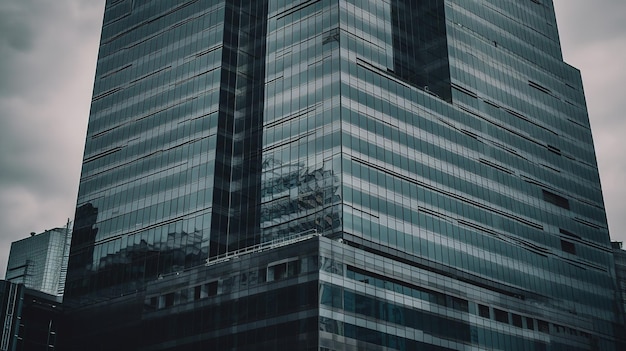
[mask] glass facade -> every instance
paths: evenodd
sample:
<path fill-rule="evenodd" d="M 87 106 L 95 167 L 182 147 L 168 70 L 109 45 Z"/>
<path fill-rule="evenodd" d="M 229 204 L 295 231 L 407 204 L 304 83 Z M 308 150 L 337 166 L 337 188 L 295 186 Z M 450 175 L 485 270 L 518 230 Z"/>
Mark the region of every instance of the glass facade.
<path fill-rule="evenodd" d="M 618 304 L 613 259 L 580 72 L 563 62 L 552 1 L 432 0 L 283 0 L 191 1 L 107 0 L 72 243 L 66 291 L 74 349 L 88 348 L 90 342 L 106 339 L 111 349 L 180 350 L 204 346 L 238 350 L 291 348 L 329 350 L 460 350 L 470 348 L 508 350 L 618 350 L 623 321 Z M 123 328 L 128 345 L 105 337 Z M 311 235 L 317 239 L 274 248 L 279 243 Z"/>
<path fill-rule="evenodd" d="M 204 263 L 207 257 L 259 242 L 259 207 L 252 199 L 258 198 L 260 189 L 260 130 L 265 63 L 264 42 L 267 4 L 263 1 L 190 1 L 169 3 L 164 1 L 108 1 L 106 7 L 77 205 L 76 218 L 66 295 L 79 301 L 97 300 L 135 290 L 153 277 Z"/>
<path fill-rule="evenodd" d="M 613 253 L 615 261 L 616 276 L 617 280 L 618 292 L 621 299 L 621 306 L 620 308 L 624 311 L 626 311 L 626 251 L 622 249 L 623 242 L 612 242 L 613 249 Z M 626 331 L 626 327 L 624 330 Z"/>
<path fill-rule="evenodd" d="M 30 237 L 19 240 L 12 243 L 8 261 L 5 279 L 16 284 L 22 284 L 28 288 L 56 296 L 63 296 L 71 237 L 71 230 L 70 223 L 64 228 L 55 228 L 38 234 L 32 233 Z"/>

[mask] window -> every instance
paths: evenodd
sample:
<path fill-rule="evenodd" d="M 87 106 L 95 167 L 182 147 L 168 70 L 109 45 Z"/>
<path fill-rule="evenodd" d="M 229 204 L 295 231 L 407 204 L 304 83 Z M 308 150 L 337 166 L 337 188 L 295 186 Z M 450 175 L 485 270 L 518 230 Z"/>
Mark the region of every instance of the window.
<path fill-rule="evenodd" d="M 489 307 L 484 305 L 479 304 L 478 307 L 479 316 L 482 317 L 486 318 L 490 318 Z"/>
<path fill-rule="evenodd" d="M 508 312 L 494 308 L 494 313 L 496 321 L 506 323 L 508 324 L 509 323 L 508 316 Z"/>
<path fill-rule="evenodd" d="M 572 254 L 576 255 L 576 248 L 574 243 L 568 241 L 562 240 L 561 241 L 561 247 L 563 251 Z"/>
<path fill-rule="evenodd" d="M 203 285 L 203 286 L 201 294 L 202 297 L 208 297 L 217 295 L 218 287 L 218 281 L 214 281 L 209 283 Z"/>
<path fill-rule="evenodd" d="M 343 299 L 342 294 L 342 290 L 340 287 L 324 284 L 320 284 L 320 304 L 339 308 L 343 308 L 342 303 Z"/>
<path fill-rule="evenodd" d="M 448 305 L 452 307 L 453 309 L 465 312 L 469 312 L 468 301 L 466 300 L 454 297 L 449 297 L 451 301 Z"/>
<path fill-rule="evenodd" d="M 520 315 L 513 313 L 511 314 L 512 320 L 512 324 L 517 327 L 521 328 L 523 327 L 522 322 L 522 318 Z"/>
<path fill-rule="evenodd" d="M 569 200 L 557 194 L 551 192 L 544 189 L 542 189 L 543 197 L 545 201 L 555 205 L 569 210 L 570 208 Z"/>
<path fill-rule="evenodd" d="M 278 263 L 267 267 L 267 281 L 269 282 L 284 279 L 290 277 L 297 276 L 300 272 L 300 260 L 293 260 L 291 261 Z"/>
<path fill-rule="evenodd" d="M 174 305 L 175 294 L 174 293 L 170 293 L 165 295 L 165 307 L 169 307 Z"/>
<path fill-rule="evenodd" d="M 564 235 L 570 236 L 571 237 L 580 239 L 580 236 L 577 235 L 567 230 L 560 228 L 559 227 L 559 232 Z"/>
<path fill-rule="evenodd" d="M 549 333 L 550 329 L 549 328 L 549 323 L 545 321 L 541 320 L 537 320 L 538 328 L 539 331 L 545 333 Z"/>

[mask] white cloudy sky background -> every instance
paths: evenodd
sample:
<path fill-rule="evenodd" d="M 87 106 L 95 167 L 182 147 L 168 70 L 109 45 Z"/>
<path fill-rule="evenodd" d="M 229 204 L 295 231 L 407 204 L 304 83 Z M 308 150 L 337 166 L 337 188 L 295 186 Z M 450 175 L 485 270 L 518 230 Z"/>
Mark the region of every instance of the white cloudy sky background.
<path fill-rule="evenodd" d="M 104 0 L 2 0 L 0 4 L 0 279 L 4 275 L 10 243 L 25 237 L 32 231 L 37 232 L 63 225 L 67 219 L 73 217 L 96 60 Z M 626 79 L 626 0 L 555 0 L 565 60 L 582 71 L 598 157 L 611 234 L 614 240 L 626 241 L 626 188 L 622 183 L 626 176 L 626 119 L 622 118 L 622 111 L 626 111 L 626 97 L 622 88 Z"/>

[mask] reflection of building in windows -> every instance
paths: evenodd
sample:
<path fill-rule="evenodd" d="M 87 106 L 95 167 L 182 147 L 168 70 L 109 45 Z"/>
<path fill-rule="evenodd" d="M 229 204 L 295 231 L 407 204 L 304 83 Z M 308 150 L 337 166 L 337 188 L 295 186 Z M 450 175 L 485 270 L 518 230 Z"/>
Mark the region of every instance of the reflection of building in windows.
<path fill-rule="evenodd" d="M 312 230 L 329 236 L 340 227 L 340 219 L 337 206 L 340 202 L 339 189 L 339 178 L 333 173 L 332 169 L 326 169 L 322 166 L 311 168 L 299 164 L 291 165 L 284 165 L 275 160 L 267 159 L 263 165 L 263 176 L 261 186 L 261 229 L 264 242 L 278 238 L 292 235 L 296 233 L 304 233 Z"/>

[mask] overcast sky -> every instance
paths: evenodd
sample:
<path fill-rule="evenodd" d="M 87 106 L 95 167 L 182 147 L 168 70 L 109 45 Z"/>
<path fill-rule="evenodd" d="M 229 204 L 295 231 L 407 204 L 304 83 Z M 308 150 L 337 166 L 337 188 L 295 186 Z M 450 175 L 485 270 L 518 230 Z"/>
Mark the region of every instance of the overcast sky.
<path fill-rule="evenodd" d="M 29 232 L 37 232 L 64 225 L 68 218 L 73 218 L 98 47 L 104 0 L 0 0 L 0 278 L 4 277 L 7 258 L 11 242 L 28 236 Z M 626 0 L 555 0 L 565 61 L 582 71 L 589 110 L 596 145 L 611 234 L 614 240 L 626 241 L 626 201 L 626 188 L 622 183 L 626 176 L 626 121 L 621 114 L 626 108 L 626 97 L 623 92 L 626 78 Z"/>

